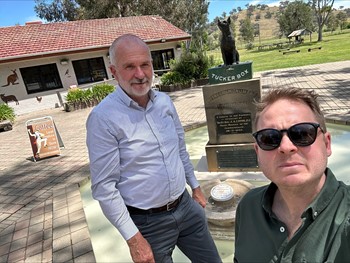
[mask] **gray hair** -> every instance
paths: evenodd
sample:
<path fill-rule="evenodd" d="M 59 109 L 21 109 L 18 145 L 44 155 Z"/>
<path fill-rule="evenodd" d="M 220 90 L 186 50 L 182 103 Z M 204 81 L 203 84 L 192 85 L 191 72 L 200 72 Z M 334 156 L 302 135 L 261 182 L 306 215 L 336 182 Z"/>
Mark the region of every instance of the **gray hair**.
<path fill-rule="evenodd" d="M 114 40 L 109 49 L 109 53 L 110 61 L 111 65 L 112 65 L 116 66 L 118 53 L 117 51 L 118 49 L 118 45 L 123 42 L 132 42 L 140 44 L 141 46 L 145 46 L 149 51 L 149 47 L 148 46 L 142 39 L 135 35 L 131 34 L 125 34 L 121 36 L 120 36 Z M 151 52 L 150 54 L 149 53 L 151 59 Z"/>

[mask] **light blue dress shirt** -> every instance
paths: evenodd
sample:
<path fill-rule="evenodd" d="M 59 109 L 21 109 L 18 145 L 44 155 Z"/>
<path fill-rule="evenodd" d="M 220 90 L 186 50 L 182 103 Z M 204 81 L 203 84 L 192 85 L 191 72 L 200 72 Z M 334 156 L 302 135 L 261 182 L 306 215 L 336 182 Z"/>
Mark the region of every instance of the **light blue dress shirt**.
<path fill-rule="evenodd" d="M 87 120 L 87 144 L 89 152 L 92 189 L 92 195 L 99 202 L 103 212 L 110 222 L 119 230 L 126 241 L 139 231 L 130 217 L 126 205 L 144 209 L 160 207 L 180 196 L 185 189 L 186 181 L 192 189 L 199 186 L 187 151 L 184 139 L 184 131 L 172 101 L 169 96 L 164 93 L 151 90 L 149 94 L 150 100 L 146 108 L 142 108 L 125 93 L 121 88 L 117 87 L 116 91 L 109 95 L 93 109 Z"/>

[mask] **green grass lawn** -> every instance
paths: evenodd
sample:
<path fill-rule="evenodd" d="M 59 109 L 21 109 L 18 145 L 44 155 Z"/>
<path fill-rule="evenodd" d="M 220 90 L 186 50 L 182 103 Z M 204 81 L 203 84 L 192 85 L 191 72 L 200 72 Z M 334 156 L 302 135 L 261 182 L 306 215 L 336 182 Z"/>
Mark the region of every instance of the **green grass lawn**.
<path fill-rule="evenodd" d="M 241 62 L 248 61 L 253 61 L 253 70 L 254 72 L 293 67 L 316 64 L 331 62 L 350 60 L 350 29 L 346 32 L 335 34 L 323 34 L 323 42 L 312 41 L 311 43 L 306 35 L 305 38 L 305 42 L 300 45 L 292 47 L 290 50 L 300 50 L 300 53 L 292 53 L 283 55 L 283 53 L 278 50 L 280 49 L 258 50 L 256 46 L 253 50 L 239 49 L 240 57 Z M 223 64 L 220 50 L 216 50 L 207 52 L 207 55 L 213 55 L 218 64 Z M 321 47 L 321 49 L 316 49 L 308 52 L 309 48 Z M 281 42 L 281 40 L 275 40 L 270 43 Z M 312 37 L 316 39 L 315 32 Z"/>

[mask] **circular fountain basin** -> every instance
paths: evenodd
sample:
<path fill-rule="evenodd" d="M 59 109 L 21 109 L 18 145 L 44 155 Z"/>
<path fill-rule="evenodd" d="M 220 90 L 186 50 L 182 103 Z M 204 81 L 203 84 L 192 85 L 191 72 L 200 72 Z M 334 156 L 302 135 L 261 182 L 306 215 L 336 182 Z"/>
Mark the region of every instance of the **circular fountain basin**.
<path fill-rule="evenodd" d="M 235 221 L 236 210 L 238 203 L 244 194 L 254 187 L 252 184 L 243 180 L 232 179 L 228 179 L 224 181 L 217 179 L 204 182 L 201 185 L 202 190 L 207 200 L 207 204 L 205 210 L 206 215 L 209 222 L 215 225 L 224 227 L 233 226 Z"/>

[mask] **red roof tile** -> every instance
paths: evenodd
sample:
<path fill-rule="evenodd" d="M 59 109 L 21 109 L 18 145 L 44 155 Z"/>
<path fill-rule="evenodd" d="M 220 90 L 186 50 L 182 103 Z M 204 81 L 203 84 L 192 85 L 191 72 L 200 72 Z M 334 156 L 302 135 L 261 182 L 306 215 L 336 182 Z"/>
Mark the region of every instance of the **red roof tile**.
<path fill-rule="evenodd" d="M 109 47 L 113 40 L 120 35 L 127 33 L 131 33 L 138 36 L 146 42 L 160 42 L 160 39 L 175 40 L 189 39 L 191 36 L 159 16 L 137 16 L 129 17 L 113 18 L 52 23 L 45 24 L 29 23 L 24 26 L 20 26 L 4 27 L 0 28 L 0 64 L 1 61 L 41 55 L 54 54 L 73 51 L 103 48 Z"/>

